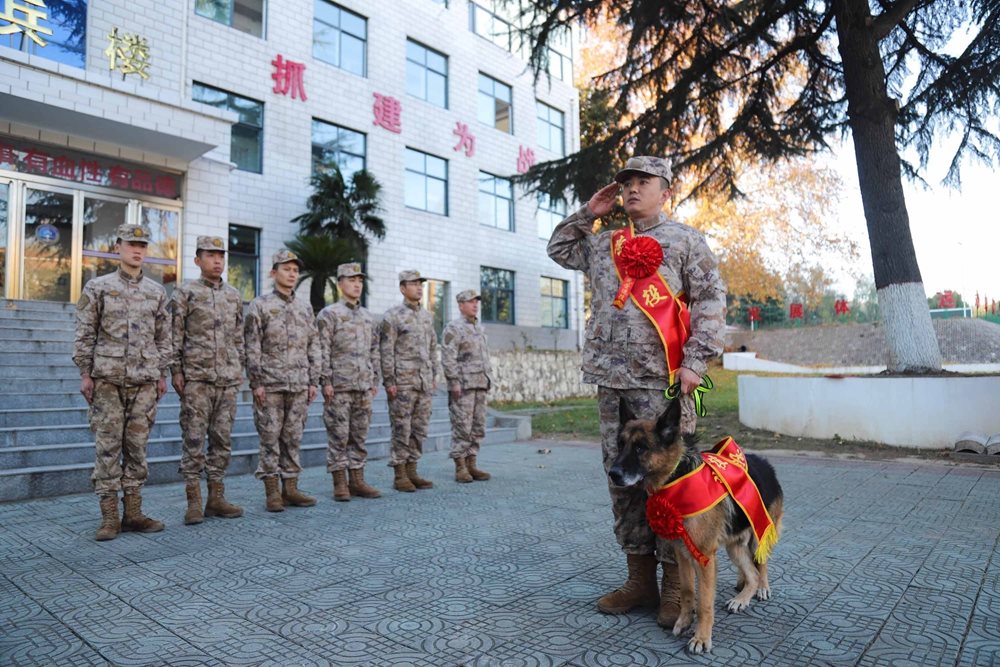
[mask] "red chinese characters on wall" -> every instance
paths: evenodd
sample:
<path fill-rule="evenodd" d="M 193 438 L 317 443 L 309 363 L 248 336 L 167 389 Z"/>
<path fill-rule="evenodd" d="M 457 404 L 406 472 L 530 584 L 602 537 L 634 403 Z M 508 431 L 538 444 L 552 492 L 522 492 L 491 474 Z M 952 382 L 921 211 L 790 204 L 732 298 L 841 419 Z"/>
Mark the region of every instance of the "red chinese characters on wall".
<path fill-rule="evenodd" d="M 275 83 L 273 87 L 272 92 L 291 97 L 293 99 L 297 98 L 303 101 L 308 101 L 304 85 L 304 74 L 306 67 L 305 63 L 296 62 L 284 59 L 282 54 L 278 54 L 271 62 L 274 69 L 271 76 Z"/>
<path fill-rule="evenodd" d="M 453 148 L 454 151 L 464 150 L 467 157 L 473 157 L 475 153 L 475 136 L 471 134 L 467 124 L 456 121 L 456 126 L 452 133 L 459 138 L 458 142 Z"/>
<path fill-rule="evenodd" d="M 519 149 L 517 161 L 517 173 L 525 173 L 536 163 L 536 157 L 532 149 L 519 146 Z"/>
<path fill-rule="evenodd" d="M 401 113 L 402 109 L 400 101 L 393 97 L 384 95 L 377 93 L 373 93 L 374 100 L 373 107 L 373 112 L 374 118 L 373 125 L 381 127 L 395 133 L 401 133 L 402 129 L 401 124 Z"/>

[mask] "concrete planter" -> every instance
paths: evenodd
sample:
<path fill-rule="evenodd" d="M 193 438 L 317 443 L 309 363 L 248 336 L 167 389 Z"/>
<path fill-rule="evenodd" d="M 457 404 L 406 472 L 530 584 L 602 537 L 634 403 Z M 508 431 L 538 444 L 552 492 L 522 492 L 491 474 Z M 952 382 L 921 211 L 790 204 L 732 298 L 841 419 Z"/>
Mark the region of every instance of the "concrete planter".
<path fill-rule="evenodd" d="M 1000 432 L 1000 376 L 918 377 L 849 377 L 840 379 L 823 377 L 775 377 L 739 376 L 738 381 L 740 422 L 747 426 L 793 436 L 866 440 L 892 445 L 931 449 L 951 448 L 962 433 L 968 431 L 989 434 Z"/>

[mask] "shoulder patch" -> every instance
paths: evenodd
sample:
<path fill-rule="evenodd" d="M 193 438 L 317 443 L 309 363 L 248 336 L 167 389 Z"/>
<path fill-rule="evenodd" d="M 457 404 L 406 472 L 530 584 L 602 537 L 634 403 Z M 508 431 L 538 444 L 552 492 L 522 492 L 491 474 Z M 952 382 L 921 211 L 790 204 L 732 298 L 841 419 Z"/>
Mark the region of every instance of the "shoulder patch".
<path fill-rule="evenodd" d="M 77 304 L 77 308 L 80 309 L 86 308 L 90 304 L 90 299 L 86 291 L 84 291 L 78 300 Z"/>

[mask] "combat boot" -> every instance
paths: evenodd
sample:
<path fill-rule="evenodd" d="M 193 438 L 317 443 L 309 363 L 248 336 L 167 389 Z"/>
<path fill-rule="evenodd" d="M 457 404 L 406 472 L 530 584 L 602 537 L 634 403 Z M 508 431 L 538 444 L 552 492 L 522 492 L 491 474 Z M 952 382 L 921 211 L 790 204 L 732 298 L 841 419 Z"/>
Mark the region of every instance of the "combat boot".
<path fill-rule="evenodd" d="M 279 479 L 275 476 L 271 476 L 263 478 L 266 495 L 266 510 L 269 512 L 283 512 L 284 506 L 281 493 L 279 489 Z"/>
<path fill-rule="evenodd" d="M 680 614 L 680 602 L 678 565 L 674 563 L 662 562 L 663 574 L 661 587 L 659 608 L 657 618 L 657 624 L 668 629 L 672 629 Z"/>
<path fill-rule="evenodd" d="M 200 480 L 196 479 L 191 479 L 186 481 L 186 487 L 187 509 L 184 516 L 184 525 L 199 524 L 203 522 L 204 516 L 201 505 Z"/>
<path fill-rule="evenodd" d="M 118 535 L 121 529 L 121 525 L 117 508 L 117 494 L 100 495 L 100 505 L 102 520 L 101 524 L 96 532 L 95 539 L 98 541 L 105 541 L 115 539 Z"/>
<path fill-rule="evenodd" d="M 455 481 L 461 483 L 469 483 L 473 482 L 473 478 L 467 469 L 466 464 L 466 460 L 463 456 L 454 458 L 455 468 Z"/>
<path fill-rule="evenodd" d="M 433 482 L 419 476 L 417 472 L 417 461 L 411 461 L 406 464 L 406 473 L 413 485 L 418 489 L 429 489 L 433 487 Z"/>
<path fill-rule="evenodd" d="M 243 516 L 243 509 L 227 501 L 224 495 L 224 481 L 208 481 L 208 482 L 208 500 L 207 500 L 204 513 L 206 517 L 237 518 Z"/>
<path fill-rule="evenodd" d="M 597 605 L 599 611 L 609 614 L 623 614 L 638 606 L 645 607 L 655 607 L 659 602 L 659 588 L 656 577 L 657 561 L 654 555 L 641 555 L 627 554 L 628 578 L 622 586 L 614 591 L 603 596 L 598 600 Z"/>
<path fill-rule="evenodd" d="M 377 498 L 382 495 L 377 489 L 366 483 L 364 476 L 364 468 L 350 469 L 349 471 L 350 480 L 349 485 L 349 491 L 351 495 L 366 498 Z"/>
<path fill-rule="evenodd" d="M 351 497 L 350 491 L 348 487 L 347 472 L 343 470 L 332 471 L 333 485 L 334 489 L 333 498 L 336 501 L 350 501 Z"/>
<path fill-rule="evenodd" d="M 287 506 L 306 507 L 310 507 L 316 505 L 316 499 L 299 491 L 297 487 L 297 478 L 287 478 L 282 480 L 283 485 L 282 496 L 283 503 Z"/>
<path fill-rule="evenodd" d="M 488 480 L 492 477 L 489 473 L 478 468 L 476 464 L 477 459 L 476 455 L 471 455 L 466 458 L 466 466 L 472 478 L 477 481 L 484 481 Z"/>
<path fill-rule="evenodd" d="M 394 482 L 393 486 L 395 490 L 403 492 L 415 492 L 416 488 L 411 481 L 407 474 L 406 468 L 406 464 L 399 464 L 394 466 Z"/>
<path fill-rule="evenodd" d="M 138 488 L 126 490 L 123 498 L 124 512 L 121 525 L 121 532 L 137 532 L 148 533 L 159 532 L 164 529 L 164 524 L 143 514 L 141 509 L 142 501 L 141 494 Z"/>

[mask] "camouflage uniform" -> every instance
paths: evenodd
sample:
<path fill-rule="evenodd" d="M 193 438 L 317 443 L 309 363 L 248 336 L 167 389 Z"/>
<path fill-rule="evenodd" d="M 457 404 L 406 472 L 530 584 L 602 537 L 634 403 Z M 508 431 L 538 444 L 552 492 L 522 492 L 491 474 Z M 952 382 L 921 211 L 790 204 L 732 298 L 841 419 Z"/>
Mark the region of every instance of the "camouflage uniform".
<path fill-rule="evenodd" d="M 391 449 L 389 465 L 393 467 L 420 460 L 424 440 L 427 436 L 436 374 L 436 352 L 437 342 L 431 314 L 418 304 L 411 304 L 405 302 L 386 311 L 381 324 L 380 345 L 382 375 L 384 387 L 397 387 L 397 397 L 388 399 L 392 433 Z M 400 281 L 421 279 L 415 271 L 416 278 L 402 278 L 407 272 L 402 272 Z"/>
<path fill-rule="evenodd" d="M 187 479 L 198 479 L 204 469 L 209 481 L 221 481 L 229 464 L 231 453 L 231 432 L 237 409 L 237 394 L 243 379 L 242 369 L 245 363 L 242 296 L 238 291 L 221 280 L 217 283 L 201 279 L 187 281 L 175 290 L 171 301 L 173 341 L 171 374 L 183 374 L 184 380 L 180 419 L 183 436 L 183 448 L 179 472 Z M 209 440 L 207 458 L 204 449 L 206 434 Z"/>
<path fill-rule="evenodd" d="M 286 295 L 274 290 L 271 294 L 263 295 L 251 301 L 245 323 L 246 365 L 251 388 L 265 387 L 267 393 L 263 403 L 254 402 L 254 420 L 260 439 L 260 457 L 256 475 L 257 479 L 279 476 L 284 479 L 296 479 L 301 471 L 299 452 L 309 405 L 308 392 L 309 386 L 318 386 L 322 368 L 322 351 L 312 311 L 308 303 L 296 299 L 295 294 Z M 288 251 L 281 251 L 275 257 L 279 259 Z"/>
<path fill-rule="evenodd" d="M 95 435 L 96 462 L 92 478 L 98 496 L 115 495 L 118 490 L 139 491 L 148 476 L 146 454 L 148 437 L 157 413 L 157 381 L 165 377 L 171 353 L 167 300 L 163 287 L 140 273 L 134 278 L 120 270 L 88 281 L 77 304 L 75 339 L 73 360 L 83 374 L 89 374 L 94 381 L 93 399 L 89 412 L 90 425 Z M 150 232 L 139 226 L 121 225 L 118 236 L 124 240 L 148 242 Z"/>
<path fill-rule="evenodd" d="M 617 454 L 618 402 L 625 399 L 637 418 L 656 418 L 666 405 L 663 393 L 669 382 L 663 346 L 656 329 L 630 299 L 621 310 L 612 305 L 620 283 L 611 254 L 611 232 L 591 233 L 595 217 L 586 204 L 556 226 L 548 245 L 548 255 L 561 266 L 586 272 L 592 287 L 592 316 L 588 322 L 582 362 L 583 382 L 598 385 L 603 456 L 606 472 Z M 703 376 L 709 359 L 721 353 L 725 308 L 725 288 L 718 270 L 718 263 L 701 233 L 662 214 L 634 222 L 635 233 L 658 240 L 665 256 L 659 270 L 674 294 L 687 294 L 691 316 L 691 335 L 684 348 L 683 366 Z M 645 492 L 640 489 L 620 489 L 609 484 L 615 518 L 615 534 L 625 553 L 650 555 L 654 550 L 654 537 L 645 520 Z M 669 166 L 657 158 L 630 158 L 624 170 L 669 175 Z M 691 395 L 681 397 L 681 428 L 684 433 L 694 433 L 696 416 Z"/>
<path fill-rule="evenodd" d="M 323 361 L 321 382 L 323 386 L 333 386 L 334 396 L 325 406 L 323 415 L 328 437 L 327 472 L 349 469 L 354 470 L 364 467 L 367 457 L 365 445 L 372 412 L 373 388 L 377 388 L 380 362 L 379 339 L 374 318 L 367 309 L 362 306 L 341 301 L 323 309 L 316 320 L 323 353 Z"/>
<path fill-rule="evenodd" d="M 487 393 L 491 385 L 491 367 L 485 331 L 476 318 L 463 316 L 447 324 L 442 336 L 442 365 L 449 391 L 462 390 L 458 398 L 449 395 L 449 410 L 452 428 L 451 458 L 464 458 L 470 456 L 477 456 L 485 433 Z M 459 302 L 464 301 L 463 297 L 478 298 L 472 290 L 466 290 L 457 296 Z"/>

